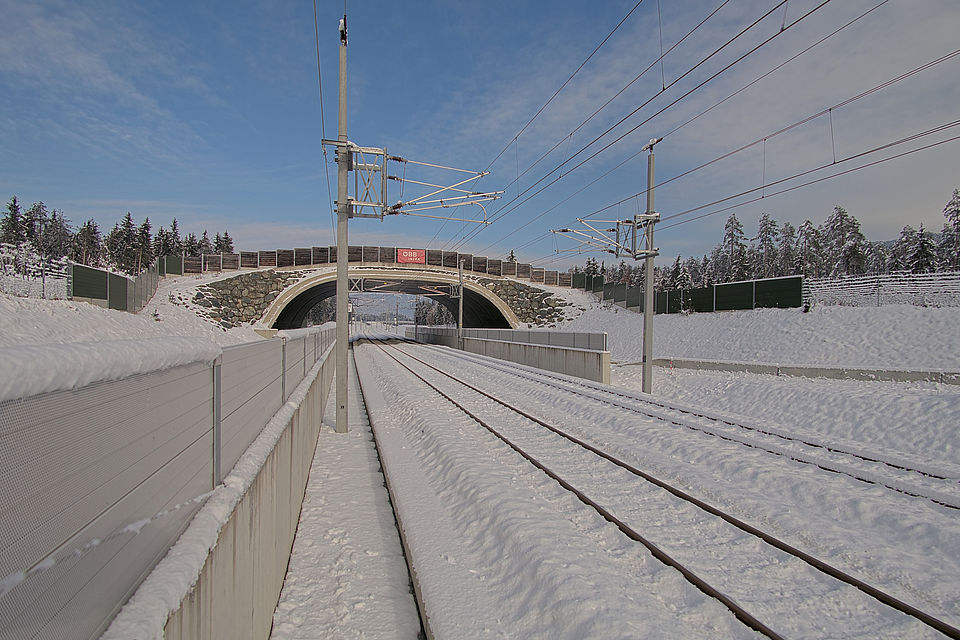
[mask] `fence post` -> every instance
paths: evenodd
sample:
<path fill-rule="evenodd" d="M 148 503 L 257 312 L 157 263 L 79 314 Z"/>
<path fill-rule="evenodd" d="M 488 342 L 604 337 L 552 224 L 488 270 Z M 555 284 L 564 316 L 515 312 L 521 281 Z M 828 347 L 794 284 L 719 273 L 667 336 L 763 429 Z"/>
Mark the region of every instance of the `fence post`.
<path fill-rule="evenodd" d="M 282 343 L 281 375 L 281 405 L 285 403 L 286 399 L 286 378 L 285 374 L 286 372 L 286 345 L 287 341 L 285 337 L 281 337 Z"/>
<path fill-rule="evenodd" d="M 222 483 L 221 462 L 221 453 L 222 389 L 221 385 L 222 375 L 221 369 L 222 365 L 222 356 L 220 356 L 213 362 L 213 444 L 212 471 L 213 489 Z"/>

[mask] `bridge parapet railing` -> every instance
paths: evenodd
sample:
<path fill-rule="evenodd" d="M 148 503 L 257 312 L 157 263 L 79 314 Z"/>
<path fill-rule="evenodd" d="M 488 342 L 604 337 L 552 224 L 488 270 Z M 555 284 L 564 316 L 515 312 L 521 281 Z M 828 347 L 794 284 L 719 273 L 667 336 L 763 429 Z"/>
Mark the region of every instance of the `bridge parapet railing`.
<path fill-rule="evenodd" d="M 0 637 L 97 637 L 190 521 L 195 513 L 335 339 L 335 329 L 325 328 L 280 333 L 280 337 L 221 349 L 198 338 L 156 338 L 148 340 L 9 347 L 0 349 L 0 360 L 30 364 L 0 374 L 0 618 Z"/>
<path fill-rule="evenodd" d="M 277 268 L 298 266 L 322 266 L 335 264 L 337 260 L 336 246 L 257 251 L 242 251 L 238 253 L 209 254 L 197 257 L 183 256 L 176 257 L 182 267 L 179 271 L 169 271 L 169 273 L 197 273 L 236 270 L 243 268 Z M 466 271 L 492 276 L 524 279 L 536 283 L 571 288 L 574 284 L 570 274 L 535 268 L 528 264 L 476 255 L 430 249 L 411 249 L 423 255 L 423 265 L 456 269 L 462 262 Z M 399 249 L 395 247 L 363 246 L 352 245 L 348 247 L 349 262 L 396 264 Z"/>

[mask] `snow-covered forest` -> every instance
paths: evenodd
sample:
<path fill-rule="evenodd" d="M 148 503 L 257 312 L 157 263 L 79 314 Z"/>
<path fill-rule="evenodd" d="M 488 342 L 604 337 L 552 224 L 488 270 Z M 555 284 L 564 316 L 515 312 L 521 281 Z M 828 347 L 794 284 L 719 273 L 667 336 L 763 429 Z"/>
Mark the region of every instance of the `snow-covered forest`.
<path fill-rule="evenodd" d="M 655 267 L 655 285 L 657 290 L 691 289 L 719 283 L 797 275 L 815 278 L 900 272 L 923 273 L 960 270 L 960 190 L 956 189 L 943 209 L 944 223 L 940 233 L 905 225 L 896 241 L 868 241 L 862 233 L 858 219 L 838 205 L 819 227 L 808 219 L 797 228 L 790 223 L 779 223 L 765 213 L 761 215 L 756 234 L 750 238 L 734 213 L 725 222 L 723 239 L 709 254 L 684 260 L 678 255 L 671 267 Z M 585 272 L 589 275 L 604 275 L 607 281 L 637 286 L 642 283 L 643 263 L 630 264 L 623 261 L 609 265 L 588 257 L 584 268 L 576 267 L 574 272 Z"/>
<path fill-rule="evenodd" d="M 21 261 L 16 256 L 29 254 L 46 262 L 53 262 L 65 258 L 90 266 L 107 267 L 135 276 L 149 266 L 155 257 L 169 255 L 199 256 L 203 254 L 234 252 L 233 241 L 228 232 L 219 233 L 211 240 L 206 229 L 199 238 L 192 231 L 182 238 L 177 219 L 173 218 L 169 231 L 161 226 L 154 235 L 149 217 L 137 226 L 129 211 L 105 236 L 94 219 L 87 220 L 76 229 L 61 209 L 49 210 L 43 202 L 36 202 L 25 210 L 15 195 L 9 201 L 0 223 L 0 243 L 9 245 L 11 258 L 9 267 L 19 272 L 34 264 L 37 260 Z"/>

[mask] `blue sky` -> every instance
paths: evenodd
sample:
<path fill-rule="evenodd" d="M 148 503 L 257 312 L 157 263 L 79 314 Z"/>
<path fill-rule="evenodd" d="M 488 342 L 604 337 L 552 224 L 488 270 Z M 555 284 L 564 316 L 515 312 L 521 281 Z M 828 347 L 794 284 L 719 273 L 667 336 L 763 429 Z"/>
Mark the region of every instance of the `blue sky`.
<path fill-rule="evenodd" d="M 779 195 L 767 194 L 960 135 L 958 126 L 846 162 L 850 156 L 960 119 L 960 56 L 951 58 L 778 136 L 772 133 L 959 49 L 960 2 L 944 0 L 835 0 L 805 16 L 823 0 L 791 0 L 685 77 L 679 77 L 780 2 L 773 0 L 697 0 L 669 2 L 645 0 L 542 113 L 515 139 L 517 133 L 637 2 L 629 1 L 349 2 L 348 138 L 411 159 L 491 172 L 478 187 L 506 190 L 505 198 L 486 207 L 495 223 L 473 233 L 476 225 L 409 217 L 351 221 L 350 243 L 449 248 L 496 257 L 515 249 L 520 259 L 563 268 L 588 256 L 552 257 L 575 242 L 548 233 L 644 189 L 646 160 L 639 148 L 650 138 L 670 133 L 656 149 L 658 183 L 755 141 L 763 142 L 656 189 L 656 206 L 665 218 L 823 165 L 838 164 L 763 190 L 763 200 L 675 226 L 670 224 L 754 198 L 753 194 L 664 221 L 656 234 L 663 261 L 709 252 L 730 212 L 736 212 L 750 236 L 762 211 L 798 226 L 807 217 L 820 224 L 838 203 L 857 216 L 868 239 L 894 239 L 905 224 L 940 230 L 943 206 L 960 182 L 960 141 L 950 142 Z M 129 210 L 138 222 L 148 215 L 155 229 L 176 217 L 185 231 L 229 230 L 239 250 L 334 244 L 325 168 L 336 190 L 336 167 L 323 165 L 313 2 L 77 2 L 0 0 L 6 26 L 0 47 L 0 194 L 61 209 L 76 225 L 91 217 L 107 228 Z M 326 137 L 337 137 L 337 26 L 344 4 L 319 1 L 318 8 Z M 531 199 L 530 185 L 558 177 L 550 171 L 651 97 L 652 101 L 562 169 L 563 177 Z M 575 170 L 574 165 L 671 103 L 772 35 L 773 39 Z M 687 125 L 681 125 L 876 5 L 880 7 Z M 720 6 L 704 24 L 583 126 L 577 126 L 660 56 L 660 38 L 667 50 Z M 595 218 L 628 217 L 645 204 L 641 197 L 613 207 Z M 450 178 L 408 165 L 406 176 L 430 182 Z M 533 162 L 560 143 L 539 165 Z"/>

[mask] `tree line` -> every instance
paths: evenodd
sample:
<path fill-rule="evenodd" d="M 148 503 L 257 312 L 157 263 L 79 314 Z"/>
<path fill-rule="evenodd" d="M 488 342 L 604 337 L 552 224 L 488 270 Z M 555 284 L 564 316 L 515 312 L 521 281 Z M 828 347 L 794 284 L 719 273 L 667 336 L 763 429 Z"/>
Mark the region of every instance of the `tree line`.
<path fill-rule="evenodd" d="M 160 256 L 199 256 L 205 254 L 234 252 L 233 240 L 227 231 L 219 233 L 211 240 L 206 229 L 199 238 L 192 231 L 182 238 L 177 219 L 173 219 L 169 230 L 161 226 L 154 235 L 149 218 L 137 225 L 129 212 L 104 236 L 95 220 L 89 219 L 76 229 L 60 209 L 49 210 L 43 202 L 38 202 L 25 209 L 14 195 L 8 203 L 0 223 L 0 242 L 33 251 L 42 260 L 53 260 L 66 257 L 75 262 L 94 267 L 107 267 L 136 276 Z"/>
<path fill-rule="evenodd" d="M 942 211 L 945 221 L 939 234 L 927 231 L 921 223 L 917 229 L 906 224 L 895 241 L 873 242 L 866 239 L 856 218 L 838 205 L 821 225 L 814 225 L 808 218 L 798 228 L 789 223 L 780 224 L 765 213 L 761 214 L 756 235 L 747 238 L 742 224 L 733 213 L 726 221 L 721 242 L 701 258 L 691 257 L 684 260 L 678 255 L 671 267 L 655 267 L 654 276 L 656 290 L 669 290 L 698 288 L 720 283 L 798 275 L 814 278 L 905 272 L 919 273 L 960 270 L 960 190 L 956 189 Z M 583 272 L 589 275 L 603 275 L 607 282 L 640 286 L 643 281 L 643 263 L 629 264 L 621 260 L 619 264 L 608 266 L 589 257 L 584 267 L 574 267 L 574 273 Z"/>

